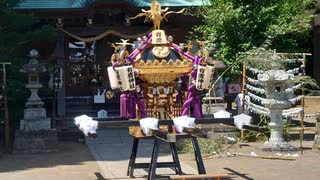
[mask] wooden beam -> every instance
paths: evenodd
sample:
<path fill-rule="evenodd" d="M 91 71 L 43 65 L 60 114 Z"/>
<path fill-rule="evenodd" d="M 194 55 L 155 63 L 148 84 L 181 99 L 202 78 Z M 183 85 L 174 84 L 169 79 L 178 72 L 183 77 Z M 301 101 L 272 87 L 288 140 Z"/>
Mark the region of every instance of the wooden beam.
<path fill-rule="evenodd" d="M 137 120 L 126 120 L 119 118 L 119 120 L 115 121 L 99 121 L 98 127 L 101 128 L 120 128 L 132 126 L 140 126 L 140 122 Z M 234 119 L 232 118 L 198 118 L 196 119 L 195 120 L 195 124 L 214 124 L 221 123 L 225 124 L 234 125 Z M 173 120 L 159 120 L 158 123 L 158 125 L 174 125 Z M 105 118 L 105 120 L 108 120 L 110 118 Z M 99 120 L 101 120 L 100 118 Z"/>

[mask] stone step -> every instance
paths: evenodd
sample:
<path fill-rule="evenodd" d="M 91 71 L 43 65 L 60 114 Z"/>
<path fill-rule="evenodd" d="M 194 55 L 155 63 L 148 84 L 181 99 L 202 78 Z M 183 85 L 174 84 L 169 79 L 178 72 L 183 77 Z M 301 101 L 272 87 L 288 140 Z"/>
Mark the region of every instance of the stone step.
<path fill-rule="evenodd" d="M 57 136 L 59 141 L 70 142 L 84 142 L 85 137 L 83 133 L 76 127 L 74 125 L 74 127 L 66 129 L 59 130 L 57 133 Z"/>
<path fill-rule="evenodd" d="M 87 104 L 92 103 L 93 105 L 94 101 L 93 96 L 68 96 L 69 97 L 65 97 L 65 102 L 68 104 Z"/>
<path fill-rule="evenodd" d="M 74 106 L 66 109 L 66 113 L 71 113 L 86 112 L 97 112 L 101 110 L 104 110 L 110 112 L 115 112 L 120 111 L 120 108 L 99 108 L 87 107 L 89 108 L 81 107 Z"/>

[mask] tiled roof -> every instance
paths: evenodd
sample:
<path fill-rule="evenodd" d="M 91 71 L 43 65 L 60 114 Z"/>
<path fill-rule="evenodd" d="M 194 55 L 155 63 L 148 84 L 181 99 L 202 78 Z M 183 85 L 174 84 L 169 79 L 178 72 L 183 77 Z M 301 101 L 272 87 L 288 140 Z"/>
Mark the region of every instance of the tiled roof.
<path fill-rule="evenodd" d="M 178 6 L 186 7 L 189 6 L 200 6 L 204 4 L 209 4 L 210 1 L 208 0 L 158 0 L 158 1 L 161 5 L 162 6 L 173 6 L 171 7 Z M 149 7 L 153 0 L 128 0 L 126 1 L 132 4 L 137 7 Z"/>
<path fill-rule="evenodd" d="M 72 0 L 39 0 L 26 0 L 21 3 L 20 4 L 17 8 L 20 9 L 44 9 L 59 8 L 57 9 L 64 8 L 71 8 L 73 3 Z"/>
<path fill-rule="evenodd" d="M 115 2 L 119 2 L 119 3 L 123 2 L 132 4 L 133 6 L 140 7 L 149 7 L 153 0 L 25 0 L 16 8 L 21 9 L 68 9 L 73 8 L 75 9 L 84 8 L 92 3 L 96 1 Z M 163 6 L 175 7 L 182 6 L 180 7 L 195 6 L 200 6 L 204 4 L 209 4 L 210 0 L 158 0 L 159 3 Z"/>

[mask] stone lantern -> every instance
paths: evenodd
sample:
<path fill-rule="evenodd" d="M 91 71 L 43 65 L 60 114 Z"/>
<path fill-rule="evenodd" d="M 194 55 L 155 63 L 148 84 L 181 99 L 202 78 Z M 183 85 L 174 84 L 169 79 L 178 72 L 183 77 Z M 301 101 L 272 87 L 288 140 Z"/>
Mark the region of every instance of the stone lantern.
<path fill-rule="evenodd" d="M 263 145 L 262 150 L 271 151 L 292 151 L 297 149 L 284 141 L 283 136 L 282 112 L 282 111 L 291 107 L 292 103 L 288 100 L 292 94 L 286 92 L 286 88 L 290 85 L 289 81 L 293 79 L 294 75 L 288 73 L 282 70 L 270 70 L 258 75 L 258 79 L 260 82 L 265 84 L 266 100 L 261 101 L 263 105 L 270 110 L 270 114 L 271 120 L 269 124 L 271 131 L 270 137 L 269 141 L 265 142 L 264 147 Z"/>
<path fill-rule="evenodd" d="M 34 50 L 31 50 L 29 54 L 30 58 L 31 58 L 28 64 L 23 65 L 22 69 L 19 71 L 23 72 L 28 73 L 28 83 L 25 87 L 29 89 L 31 92 L 31 94 L 26 104 L 25 103 L 26 108 L 24 111 L 24 120 L 21 121 L 20 126 L 20 130 L 27 131 L 33 131 L 46 129 L 50 129 L 51 127 L 50 118 L 47 118 L 46 114 L 46 110 L 47 109 L 43 108 L 44 103 L 38 95 L 38 89 L 43 87 L 41 83 L 39 81 L 39 73 L 41 73 L 46 72 L 46 68 L 43 65 L 39 64 L 38 60 L 36 59 L 39 55 L 38 51 Z"/>
<path fill-rule="evenodd" d="M 30 58 L 29 63 L 22 66 L 21 72 L 28 73 L 28 83 L 25 87 L 31 91 L 31 94 L 26 104 L 25 103 L 26 108 L 24 111 L 24 119 L 20 121 L 20 130 L 15 130 L 14 147 L 14 152 L 20 153 L 25 152 L 29 153 L 48 152 L 55 151 L 58 143 L 57 139 L 56 130 L 51 128 L 51 119 L 46 117 L 46 110 L 47 109 L 43 108 L 44 103 L 38 95 L 38 89 L 43 87 L 39 80 L 39 73 L 46 72 L 46 68 L 38 62 L 37 58 L 39 55 L 38 51 L 32 49 L 29 54 Z"/>

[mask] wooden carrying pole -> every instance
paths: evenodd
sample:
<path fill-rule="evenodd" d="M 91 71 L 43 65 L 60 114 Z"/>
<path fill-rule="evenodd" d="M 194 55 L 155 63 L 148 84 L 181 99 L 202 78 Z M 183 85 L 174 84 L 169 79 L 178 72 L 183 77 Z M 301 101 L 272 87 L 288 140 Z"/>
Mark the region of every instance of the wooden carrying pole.
<path fill-rule="evenodd" d="M 8 104 L 7 90 L 6 77 L 6 65 L 11 64 L 10 62 L 0 62 L 1 65 L 2 63 L 3 79 L 3 84 L 4 106 L 4 117 L 5 133 L 5 143 L 7 149 L 9 147 L 10 139 L 9 125 Z"/>

